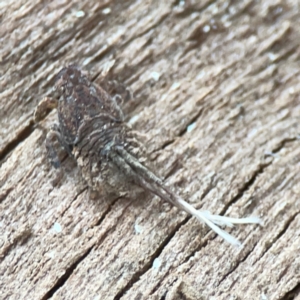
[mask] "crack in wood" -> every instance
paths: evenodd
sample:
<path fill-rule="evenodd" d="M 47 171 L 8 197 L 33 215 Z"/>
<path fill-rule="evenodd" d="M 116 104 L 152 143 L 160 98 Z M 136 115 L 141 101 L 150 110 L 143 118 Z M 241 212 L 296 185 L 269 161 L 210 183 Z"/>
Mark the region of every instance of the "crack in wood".
<path fill-rule="evenodd" d="M 164 22 L 169 16 L 169 15 L 167 12 L 166 14 L 162 16 L 160 20 L 158 20 L 158 22 L 147 28 L 145 30 L 138 34 L 134 36 L 127 41 L 122 45 L 124 48 L 130 44 L 133 41 L 143 36 L 144 36 L 152 30 L 156 28 Z"/>
<path fill-rule="evenodd" d="M 116 225 L 115 225 L 99 240 L 91 247 L 81 256 L 67 269 L 66 270 L 64 275 L 60 278 L 58 280 L 54 286 L 42 297 L 42 300 L 50 299 L 57 291 L 59 288 L 63 287 L 72 274 L 73 272 L 76 268 L 89 254 L 97 243 L 97 245 L 100 245 L 109 234 L 109 232 L 115 229 Z M 99 220 L 93 227 L 100 226 L 103 221 L 112 207 L 120 198 L 118 198 L 114 200 L 114 201 L 104 213 L 102 217 Z M 76 195 L 73 200 L 70 204 L 74 202 L 86 189 L 87 191 L 87 187 L 86 187 Z M 63 214 L 64 214 L 67 209 L 66 209 Z M 127 207 L 129 206 L 128 204 Z"/>
<path fill-rule="evenodd" d="M 113 209 L 114 205 L 122 198 L 120 197 L 114 200 L 109 204 L 107 209 L 103 212 L 103 214 L 95 224 L 94 226 L 96 227 L 97 225 L 97 227 L 101 226 L 102 223 L 107 216 L 109 212 Z"/>
<path fill-rule="evenodd" d="M 104 240 L 109 234 L 110 232 L 116 228 L 117 224 L 114 225 L 114 226 L 107 231 L 105 235 L 104 235 L 92 246 L 82 255 L 67 269 L 66 269 L 65 273 L 62 277 L 58 279 L 57 283 L 40 299 L 44 300 L 49 299 L 56 293 L 59 288 L 63 287 L 72 274 L 73 272 L 76 268 L 89 254 L 95 246 L 96 245 L 98 246 L 102 244 Z M 106 212 L 105 212 L 103 217 L 101 217 L 94 227 L 99 226 L 100 226 L 102 222 L 105 218 L 107 214 L 110 210 L 111 210 L 112 204 Z M 114 204 L 121 198 L 117 198 L 114 202 L 113 204 Z M 130 206 L 130 202 L 126 207 L 125 209 Z"/>
<path fill-rule="evenodd" d="M 185 224 L 185 221 L 177 225 L 172 232 L 165 239 L 159 246 L 151 256 L 148 261 L 139 271 L 135 273 L 125 286 L 121 289 L 113 299 L 117 300 L 121 299 L 124 294 L 128 292 L 135 283 L 137 283 L 144 274 L 151 269 L 152 266 L 155 259 L 156 258 L 160 256 L 165 247 L 175 235 L 182 225 Z M 151 290 L 151 294 L 155 289 L 155 287 Z"/>
<path fill-rule="evenodd" d="M 225 205 L 220 214 L 222 215 L 224 214 L 228 211 L 229 207 L 239 201 L 243 196 L 251 187 L 255 182 L 258 176 L 264 172 L 266 168 L 272 164 L 272 161 L 269 162 L 260 164 L 259 163 L 259 167 L 255 170 L 253 174 L 249 180 L 245 182 L 238 192 L 236 196 L 235 196 Z"/>
<path fill-rule="evenodd" d="M 265 255 L 271 248 L 274 244 L 276 242 L 285 234 L 291 224 L 299 214 L 299 212 L 297 212 L 297 213 L 291 216 L 284 225 L 281 231 L 276 235 L 272 241 L 272 242 L 267 244 L 266 247 L 265 251 L 263 251 L 260 257 L 255 261 L 252 263 L 255 263 L 262 259 Z"/>
<path fill-rule="evenodd" d="M 19 244 L 23 244 L 27 242 L 28 240 L 32 235 L 33 234 L 32 231 L 31 227 L 27 224 L 20 229 L 19 230 L 16 234 L 11 237 L 11 241 L 7 241 L 5 245 L 1 247 L 0 256 L 0 261 L 2 261 L 7 254 L 14 248 Z"/>
<path fill-rule="evenodd" d="M 42 300 L 46 300 L 52 298 L 53 295 L 65 284 L 72 274 L 73 272 L 76 268 L 89 254 L 92 250 L 94 246 L 92 246 L 86 250 L 70 267 L 66 269 L 65 274 L 58 279 L 54 285 L 41 299 Z"/>
<path fill-rule="evenodd" d="M 12 187 L 10 187 L 0 193 L 0 204 L 5 200 L 8 195 L 9 197 L 9 194 L 15 189 Z"/>
<path fill-rule="evenodd" d="M 253 246 L 246 254 L 241 260 L 237 261 L 237 262 L 227 273 L 223 275 L 219 282 L 217 286 L 220 286 L 223 281 L 231 274 L 236 271 L 241 264 L 246 261 L 249 256 L 254 250 L 257 244 L 258 244 L 258 240 Z"/>
<path fill-rule="evenodd" d="M 221 214 L 225 214 L 229 207 L 243 197 L 243 196 L 250 188 L 255 182 L 258 176 L 264 172 L 266 168 L 272 164 L 273 160 L 269 162 L 260 164 L 258 169 L 254 172 L 250 179 L 244 184 L 236 196 L 232 198 L 232 199 L 224 208 L 221 213 Z M 283 140 L 278 144 L 280 145 L 270 152 L 274 154 L 280 152 L 281 150 L 287 143 L 292 142 L 298 140 L 295 138 L 288 138 Z"/>
<path fill-rule="evenodd" d="M 295 285 L 295 287 L 280 298 L 277 299 L 279 300 L 295 300 L 299 299 L 298 297 L 300 294 L 300 281 L 299 283 Z"/>
<path fill-rule="evenodd" d="M 178 132 L 178 137 L 180 137 L 184 136 L 187 132 L 187 127 L 196 122 L 200 118 L 202 114 L 204 109 L 202 108 L 204 107 L 200 107 L 199 111 L 188 121 L 186 127 L 185 125 L 179 133 Z M 206 97 L 205 95 L 204 99 Z"/>
<path fill-rule="evenodd" d="M 281 148 L 284 148 L 287 143 L 291 143 L 295 141 L 296 141 L 300 140 L 296 137 L 291 137 L 293 138 L 287 138 L 282 140 L 275 149 L 272 150 L 272 154 L 273 152 L 274 154 L 279 152 L 283 149 Z"/>
<path fill-rule="evenodd" d="M 263 257 L 274 244 L 277 241 L 281 238 L 288 229 L 290 225 L 294 220 L 299 213 L 298 211 L 298 213 L 294 215 L 289 219 L 284 227 L 272 241 L 266 249 L 262 254 L 259 259 L 253 262 L 253 265 L 263 258 Z M 219 285 L 232 273 L 244 262 L 245 262 L 249 255 L 251 254 L 258 243 L 257 241 L 253 246 L 251 250 L 249 250 L 249 251 L 242 260 L 238 261 L 238 262 L 234 267 L 234 268 L 224 275 L 221 280 L 220 280 L 218 285 Z M 282 277 L 285 275 L 283 274 L 282 273 L 280 277 Z M 278 282 L 280 280 L 279 278 Z"/>
<path fill-rule="evenodd" d="M 29 122 L 16 137 L 6 144 L 0 151 L 0 166 L 5 161 L 8 156 L 19 144 L 27 139 L 31 134 L 34 130 L 34 125 L 33 120 L 30 120 Z"/>
<path fill-rule="evenodd" d="M 66 212 L 71 206 L 74 201 L 76 201 L 81 194 L 89 188 L 87 186 L 85 187 L 77 193 L 71 201 L 70 201 L 68 206 L 66 207 L 65 208 L 62 212 L 61 214 L 61 218 L 63 218 L 63 217 Z"/>

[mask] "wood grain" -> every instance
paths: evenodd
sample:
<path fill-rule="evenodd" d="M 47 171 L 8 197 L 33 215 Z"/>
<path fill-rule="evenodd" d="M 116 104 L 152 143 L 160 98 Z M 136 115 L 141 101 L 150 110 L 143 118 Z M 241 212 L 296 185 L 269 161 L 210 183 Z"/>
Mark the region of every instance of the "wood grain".
<path fill-rule="evenodd" d="M 300 214 L 300 150 L 299 143 L 300 96 L 300 7 L 298 1 L 271 0 L 261 1 L 171 1 L 19 1 L 3 2 L 0 6 L 0 63 L 0 159 L 0 299 L 270 299 L 298 299 L 300 294 Z M 208 209 L 214 213 L 237 217 L 256 215 L 263 219 L 264 227 L 251 225 L 232 228 L 230 232 L 243 242 L 244 247 L 236 250 L 197 221 L 160 200 L 145 193 L 138 199 L 121 199 L 111 202 L 104 199 L 91 199 L 88 189 L 82 183 L 75 164 L 70 158 L 65 158 L 60 172 L 55 171 L 48 163 L 44 144 L 46 129 L 57 119 L 54 109 L 39 126 L 33 125 L 32 114 L 37 103 L 51 92 L 52 79 L 59 70 L 70 62 L 75 62 L 87 70 L 96 82 L 105 66 L 110 65 L 108 76 L 131 86 L 135 99 L 124 104 L 128 122 L 136 129 L 147 135 L 153 156 L 167 183 L 197 208 Z"/>

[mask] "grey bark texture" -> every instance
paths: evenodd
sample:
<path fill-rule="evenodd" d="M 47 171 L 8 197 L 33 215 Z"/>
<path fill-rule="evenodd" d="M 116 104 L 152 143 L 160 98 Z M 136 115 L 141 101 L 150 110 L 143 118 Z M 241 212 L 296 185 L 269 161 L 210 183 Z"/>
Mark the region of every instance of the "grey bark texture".
<path fill-rule="evenodd" d="M 295 0 L 187 1 L 87 1 L 18 1 L 0 3 L 0 63 L 0 160 L 0 299 L 266 299 L 300 299 L 300 126 L 300 2 Z M 265 226 L 247 225 L 228 230 L 243 243 L 243 248 L 235 248 L 191 217 L 159 199 L 146 193 L 138 198 L 124 198 L 111 202 L 104 199 L 92 199 L 86 186 L 82 182 L 74 161 L 66 156 L 59 173 L 48 162 L 44 142 L 47 129 L 56 119 L 56 110 L 51 111 L 38 127 L 33 124 L 33 111 L 39 101 L 50 94 L 54 76 L 63 67 L 74 61 L 88 71 L 96 83 L 102 71 L 107 69 L 109 78 L 125 83 L 134 92 L 134 99 L 123 104 L 127 120 L 136 129 L 147 135 L 153 158 L 165 182 L 196 207 L 232 217 L 255 215 L 262 218 Z"/>

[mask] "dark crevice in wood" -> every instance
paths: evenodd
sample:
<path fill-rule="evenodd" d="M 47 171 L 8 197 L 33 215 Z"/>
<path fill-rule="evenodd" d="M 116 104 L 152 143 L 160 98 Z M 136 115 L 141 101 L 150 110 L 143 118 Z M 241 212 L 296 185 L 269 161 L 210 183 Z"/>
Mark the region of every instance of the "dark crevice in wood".
<path fill-rule="evenodd" d="M 207 237 L 211 232 L 208 233 L 208 234 L 203 237 L 203 242 L 199 247 L 198 246 L 196 251 L 193 251 L 193 253 L 185 258 L 181 264 L 182 265 L 188 262 L 195 254 L 197 252 L 201 249 L 205 248 L 208 244 L 208 241 L 212 240 L 207 238 Z M 157 283 L 155 287 L 152 289 L 151 293 L 153 294 L 159 287 L 159 286 L 168 275 L 168 273 L 165 273 Z M 185 269 L 184 274 L 187 274 L 193 266 L 192 266 L 189 268 Z M 183 225 L 188 222 L 188 220 L 191 218 L 187 219 Z M 204 224 L 203 226 L 205 226 Z"/>
<path fill-rule="evenodd" d="M 47 50 L 47 46 L 51 47 L 51 43 L 53 42 L 53 36 L 49 36 L 46 40 L 42 40 L 41 44 L 37 45 L 31 55 L 31 59 L 30 59 L 24 63 L 23 68 L 22 70 L 26 71 L 27 74 L 35 74 L 42 64 L 43 66 L 45 62 L 44 55 Z M 26 75 L 21 73 L 23 73 L 23 71 L 19 71 L 21 75 Z M 15 63 L 18 65 L 19 61 Z"/>
<path fill-rule="evenodd" d="M 192 125 L 194 123 L 201 117 L 203 110 L 203 108 L 200 108 L 200 109 L 195 116 L 190 119 L 187 125 L 182 128 L 183 129 L 179 132 L 178 136 L 180 137 L 184 136 L 187 132 L 187 130 L 188 126 Z"/>
<path fill-rule="evenodd" d="M 205 189 L 204 189 L 202 194 L 200 198 L 199 196 L 199 201 L 202 201 L 214 187 L 214 182 L 216 175 L 215 173 L 211 178 L 210 182 L 209 183 Z"/>
<path fill-rule="evenodd" d="M 76 201 L 81 194 L 89 188 L 87 186 L 85 187 L 77 193 L 74 197 L 70 202 L 68 206 L 62 211 L 60 218 L 62 218 L 67 210 L 69 209 L 74 201 Z"/>
<path fill-rule="evenodd" d="M 202 108 L 201 108 L 198 113 L 189 120 L 187 125 L 182 128 L 177 135 L 176 135 L 169 140 L 162 144 L 159 148 L 159 149 L 154 150 L 153 153 L 163 150 L 167 147 L 171 145 L 175 142 L 177 137 L 183 137 L 187 132 L 187 127 L 194 123 L 201 117 L 203 110 Z"/>
<path fill-rule="evenodd" d="M 22 131 L 12 140 L 5 145 L 0 153 L 0 165 L 4 162 L 7 157 L 18 145 L 29 137 L 34 130 L 34 124 L 32 120 L 31 120 L 28 125 L 24 127 Z"/>
<path fill-rule="evenodd" d="M 280 298 L 277 299 L 279 300 L 295 300 L 299 298 L 297 298 L 300 294 L 300 282 L 298 282 L 298 284 L 290 291 Z"/>
<path fill-rule="evenodd" d="M 125 42 L 122 46 L 122 47 L 126 48 L 126 46 L 136 39 L 140 38 L 140 37 L 144 36 L 152 30 L 158 27 L 168 18 L 170 18 L 170 16 L 167 12 L 166 14 L 162 16 L 160 20 L 158 20 L 158 22 L 147 28 L 143 31 L 138 34 Z"/>
<path fill-rule="evenodd" d="M 35 57 L 34 55 L 24 66 L 24 70 L 25 68 L 26 72 L 31 74 L 37 73 L 41 66 L 43 66 L 45 62 L 45 56 L 44 58 L 43 53 L 40 55 L 37 54 L 39 53 L 35 53 Z M 72 33 L 63 40 L 54 51 L 54 53 L 57 53 L 61 55 L 64 54 L 59 52 L 59 50 L 62 48 L 69 42 L 74 38 L 75 34 L 73 33 Z M 51 58 L 52 61 L 56 61 L 58 60 L 59 55 L 56 55 L 54 60 L 54 57 Z M 58 37 L 57 36 L 53 36 L 52 39 L 52 41 L 58 39 Z M 46 50 L 48 49 L 44 49 L 44 52 L 48 51 Z M 72 32 L 70 29 L 70 33 Z"/>
<path fill-rule="evenodd" d="M 33 15 L 37 16 L 43 13 L 42 11 L 45 5 L 45 4 L 40 5 L 42 6 L 38 5 L 33 6 L 31 10 L 28 10 L 24 15 L 23 13 L 21 17 L 16 17 L 15 15 L 11 21 L 13 24 L 14 22 L 12 21 L 17 21 L 14 27 L 12 28 L 11 29 L 10 33 L 12 34 L 15 30 L 17 28 L 23 28 L 24 25 L 22 21 L 28 21 L 29 18 Z M 9 61 L 17 65 L 24 54 L 28 48 L 28 47 L 21 49 L 22 50 L 17 53 L 15 51 L 11 52 L 7 52 L 3 58 L 2 59 L 2 63 L 8 63 Z M 44 30 L 42 34 L 43 34 L 49 29 L 48 26 L 43 25 L 45 26 L 43 28 Z M 56 39 L 52 35 L 50 38 L 52 41 Z M 34 56 L 34 52 L 32 52 L 32 56 Z M 5 36 L 2 33 L 1 37 Z M 41 47 L 38 44 L 37 48 Z"/>
<path fill-rule="evenodd" d="M 167 171 L 164 175 L 162 179 L 165 181 L 166 181 L 166 179 L 171 177 L 172 176 L 182 168 L 182 164 L 180 162 L 180 157 L 181 157 L 180 155 L 178 159 L 176 159 L 176 160 L 172 165 Z"/>
<path fill-rule="evenodd" d="M 10 187 L 0 193 L 0 203 L 6 199 L 6 198 L 10 193 L 10 192 L 14 190 L 14 188 L 12 187 Z"/>
<path fill-rule="evenodd" d="M 289 143 L 299 140 L 298 138 L 287 138 L 283 140 L 282 140 L 276 148 L 272 150 L 272 151 L 273 154 L 277 153 L 283 148 L 284 148 L 287 143 Z"/>
<path fill-rule="evenodd" d="M 162 252 L 165 248 L 166 246 L 175 235 L 182 225 L 184 225 L 187 221 L 187 219 L 176 226 L 173 230 L 165 239 L 151 256 L 147 263 L 145 263 L 143 267 L 135 273 L 123 289 L 121 289 L 118 293 L 118 294 L 112 299 L 117 300 L 121 299 L 124 294 L 128 292 L 135 283 L 138 282 L 143 275 L 150 270 L 152 266 L 155 259 L 155 258 L 159 257 Z"/>
<path fill-rule="evenodd" d="M 138 34 L 134 36 L 120 45 L 118 45 L 118 48 L 123 49 L 125 49 L 130 43 L 139 38 L 146 35 L 149 32 L 157 27 L 165 21 L 165 19 L 169 17 L 169 15 L 167 14 L 161 18 L 158 22 L 151 26 L 141 33 Z M 93 57 L 93 59 L 89 62 L 96 61 L 100 61 L 108 54 L 114 52 L 115 45 L 113 46 L 111 45 L 100 54 L 97 56 Z M 119 74 L 114 74 L 116 78 L 117 77 L 119 76 L 122 81 L 124 81 L 134 74 L 136 71 L 135 65 L 134 67 L 133 65 L 131 70 L 128 69 L 130 74 L 127 74 L 128 72 L 122 75 L 123 71 Z M 151 44 L 152 40 L 151 36 L 146 43 L 143 47 L 146 47 Z M 100 73 L 97 73 L 91 78 L 93 82 L 100 74 Z M 143 61 L 142 61 L 140 62 L 139 63 L 139 68 L 143 65 Z M 145 61 L 147 62 L 149 57 L 145 57 Z"/>
<path fill-rule="evenodd" d="M 277 241 L 285 234 L 291 224 L 299 213 L 298 211 L 297 213 L 290 217 L 284 225 L 284 226 L 280 232 L 276 235 L 272 241 L 267 244 L 266 243 L 265 249 L 258 260 L 253 263 L 255 263 L 259 260 L 261 260 L 264 256 L 271 248 L 276 242 Z"/>
<path fill-rule="evenodd" d="M 88 248 L 85 253 L 82 254 L 71 266 L 67 268 L 64 275 L 60 277 L 54 285 L 41 299 L 44 300 L 52 298 L 52 297 L 66 282 L 69 279 L 73 272 L 76 268 L 89 254 L 93 248 L 93 246 L 89 248 Z"/>
<path fill-rule="evenodd" d="M 277 60 L 276 58 L 273 63 L 278 63 L 282 61 L 286 61 L 287 59 L 293 55 L 298 47 L 294 45 L 290 46 L 287 46 L 286 50 L 285 48 L 285 53 L 281 55 L 280 56 Z"/>
<path fill-rule="evenodd" d="M 107 8 L 107 3 L 102 3 L 104 4 L 99 4 L 93 15 L 91 15 L 87 18 L 81 24 L 79 23 L 75 37 L 75 40 L 79 40 L 82 38 L 87 38 L 91 40 L 100 32 L 93 32 L 93 29 L 97 26 L 99 26 L 99 31 L 106 26 L 109 21 L 102 12 L 103 8 Z M 91 32 L 94 34 L 89 34 L 87 37 L 87 32 Z"/>
<path fill-rule="evenodd" d="M 7 244 L 2 247 L 1 246 L 0 255 L 0 260 L 2 263 L 2 261 L 9 252 L 13 249 L 17 247 L 17 245 L 22 245 L 26 243 L 33 234 L 32 231 L 32 229 L 27 225 L 18 232 L 16 234 L 9 242 L 7 240 Z"/>
<path fill-rule="evenodd" d="M 188 221 L 193 217 L 191 216 L 190 216 L 186 218 L 181 222 L 178 225 L 175 229 L 169 236 L 169 237 L 165 240 L 169 242 L 175 235 L 180 229 L 183 226 L 188 223 Z M 157 283 L 151 290 L 149 295 L 151 296 L 159 287 L 162 281 L 168 276 L 168 272 L 167 271 Z M 207 246 L 208 242 L 210 239 L 206 238 L 211 234 L 210 230 L 203 238 L 203 242 L 201 243 L 200 247 L 197 248 L 198 250 Z M 186 258 L 182 264 L 186 263 L 192 256 L 194 256 L 195 252 L 193 252 L 193 255 L 191 255 Z M 167 243 L 166 242 L 160 252 L 161 253 L 163 250 L 167 245 Z M 189 271 L 188 270 L 184 272 L 185 274 Z M 158 257 L 160 254 L 159 254 L 155 257 Z M 146 273 L 148 270 L 145 271 L 145 272 Z M 199 226 L 201 226 L 201 225 L 200 223 Z M 202 226 L 206 226 L 204 225 L 202 225 Z"/>
<path fill-rule="evenodd" d="M 102 223 L 103 221 L 111 210 L 112 210 L 113 206 L 122 198 L 118 197 L 120 198 L 117 198 L 110 203 L 108 207 L 103 214 L 99 219 L 94 226 L 98 226 L 99 227 Z"/>
<path fill-rule="evenodd" d="M 206 247 L 210 241 L 214 240 L 217 236 L 217 234 L 215 234 L 212 238 L 208 238 L 208 236 L 212 234 L 212 231 L 210 230 L 208 230 L 208 232 L 203 238 L 203 243 L 196 248 L 190 255 L 186 256 L 186 258 L 182 261 L 181 265 L 183 265 L 188 262 L 191 258 L 195 256 L 195 254 Z M 192 267 L 191 265 L 190 267 L 185 269 L 184 274 L 187 274 L 190 270 Z M 204 225 L 202 226 L 207 226 L 205 225 Z"/>
<path fill-rule="evenodd" d="M 98 54 L 95 53 L 92 58 L 89 62 L 85 67 L 87 70 L 89 65 L 95 65 L 95 62 L 98 62 L 104 60 L 104 58 L 109 56 L 110 54 L 114 52 L 114 46 L 110 46 L 112 45 L 108 46 L 102 51 Z M 97 74 L 99 75 L 93 77 L 92 80 L 93 81 L 101 74 Z"/>
<path fill-rule="evenodd" d="M 157 156 L 155 158 L 159 157 L 161 154 L 160 152 L 170 145 L 171 145 L 176 141 L 176 137 L 172 138 L 171 138 L 166 141 L 163 142 L 155 148 L 149 152 L 149 154 L 153 154 L 157 153 Z"/>
<path fill-rule="evenodd" d="M 254 252 L 255 246 L 256 246 L 258 242 L 256 242 L 250 250 L 249 248 L 249 250 L 243 258 L 237 261 L 235 265 L 225 274 L 223 276 L 220 280 L 218 284 L 219 287 L 225 279 L 231 274 L 235 272 L 242 263 L 245 262 L 251 253 Z"/>
<path fill-rule="evenodd" d="M 165 300 L 168 294 L 172 289 L 178 280 L 181 280 L 177 278 L 172 281 L 173 282 L 168 283 L 168 287 L 164 292 L 164 294 L 158 299 L 161 300 Z M 181 300 L 189 300 L 179 291 L 177 291 L 177 294 L 180 294 L 181 297 L 178 298 Z M 150 294 L 153 295 L 153 292 Z M 154 289 L 153 291 L 155 291 Z"/>
<path fill-rule="evenodd" d="M 100 246 L 104 241 L 116 228 L 118 226 L 118 222 L 116 222 L 109 228 L 108 228 L 106 232 L 97 240 L 96 245 L 96 246 Z M 111 205 L 107 211 L 104 214 L 93 227 L 97 226 L 100 227 L 103 221 L 111 209 L 112 209 L 113 205 Z M 129 201 L 128 202 L 124 208 L 122 214 L 122 215 L 125 214 L 126 210 L 133 204 L 131 203 L 133 202 Z M 122 197 L 115 199 L 113 204 L 117 203 L 121 198 Z M 115 256 L 118 257 L 118 256 L 119 255 Z"/>
<path fill-rule="evenodd" d="M 258 168 L 254 172 L 249 180 L 245 182 L 238 192 L 236 196 L 235 196 L 225 205 L 220 214 L 223 215 L 224 215 L 229 208 L 231 206 L 235 203 L 239 201 L 238 200 L 242 198 L 244 194 L 248 191 L 255 182 L 258 176 L 263 173 L 268 166 L 271 165 L 272 162 L 267 162 L 269 163 L 264 163 L 260 164 Z"/>
<path fill-rule="evenodd" d="M 231 206 L 244 196 L 243 195 L 250 189 L 250 188 L 254 183 L 259 175 L 263 173 L 267 167 L 271 165 L 272 161 L 269 162 L 260 164 L 258 168 L 253 174 L 251 178 L 245 183 L 239 191 L 238 194 L 234 197 L 232 199 L 223 209 L 221 213 L 221 214 L 225 214 L 229 207 Z M 287 143 L 296 141 L 298 139 L 294 138 L 289 138 L 281 141 L 277 147 L 271 151 L 274 154 L 278 153 Z"/>
<path fill-rule="evenodd" d="M 51 54 L 51 58 L 50 56 L 51 61 L 58 61 L 59 58 L 68 51 L 67 47 L 66 47 L 68 43 L 75 39 L 78 32 L 73 28 L 74 29 L 69 29 L 56 35 L 52 36 L 52 40 L 58 40 L 59 42 L 54 48 L 50 54 Z M 45 58 L 41 57 L 40 59 L 45 60 Z M 61 49 L 64 49 L 63 53 L 62 51 L 61 53 Z"/>

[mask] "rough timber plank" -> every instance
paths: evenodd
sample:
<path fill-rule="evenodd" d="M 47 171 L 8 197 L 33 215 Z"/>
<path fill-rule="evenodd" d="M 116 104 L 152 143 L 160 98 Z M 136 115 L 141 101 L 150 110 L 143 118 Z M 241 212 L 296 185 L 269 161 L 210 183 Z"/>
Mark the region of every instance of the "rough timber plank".
<path fill-rule="evenodd" d="M 298 299 L 300 287 L 300 216 L 300 143 L 299 139 L 300 99 L 300 7 L 298 1 L 271 0 L 261 1 L 48 1 L 4 1 L 0 5 L 1 26 L 0 31 L 0 123 L 0 154 L 2 161 L 0 176 L 0 299 Z M 109 75 L 131 86 L 136 98 L 124 107 L 132 126 L 149 135 L 150 148 L 167 183 L 197 207 L 232 216 L 259 215 L 266 226 L 244 226 L 230 230 L 245 244 L 242 249 L 233 248 L 195 220 L 160 200 L 145 193 L 140 199 L 122 199 L 109 203 L 103 199 L 91 200 L 87 189 L 82 184 L 74 162 L 68 158 L 64 160 L 62 173 L 55 172 L 46 159 L 44 143 L 45 131 L 32 125 L 32 112 L 39 100 L 50 93 L 51 81 L 58 70 L 70 62 L 76 62 L 86 68 L 96 80 L 104 64 L 108 62 L 113 66 Z M 41 125 L 46 128 L 56 119 L 54 110 Z"/>

